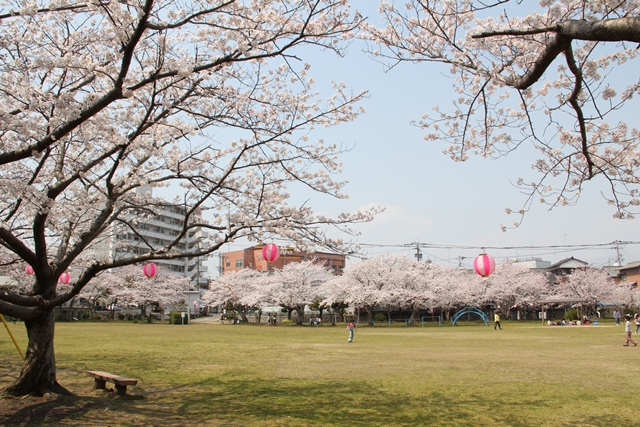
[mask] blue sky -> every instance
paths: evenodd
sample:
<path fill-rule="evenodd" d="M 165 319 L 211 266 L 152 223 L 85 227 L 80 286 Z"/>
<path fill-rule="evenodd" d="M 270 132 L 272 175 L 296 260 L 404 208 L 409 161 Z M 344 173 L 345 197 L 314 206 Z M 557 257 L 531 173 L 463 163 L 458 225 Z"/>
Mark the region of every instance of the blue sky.
<path fill-rule="evenodd" d="M 483 247 L 499 261 L 506 258 L 541 258 L 552 263 L 573 255 L 595 266 L 610 265 L 620 253 L 623 264 L 640 260 L 640 245 L 628 244 L 615 249 L 615 245 L 595 246 L 616 241 L 640 241 L 640 220 L 615 220 L 613 210 L 600 195 L 604 182 L 588 182 L 577 206 L 560 207 L 549 211 L 548 206 L 534 203 L 520 227 L 503 232 L 500 224 L 510 225 L 519 218 L 505 213 L 505 208 L 519 209 L 527 199 L 510 183 L 523 176 L 533 180 L 535 176 L 529 165 L 535 159 L 527 146 L 499 160 L 472 159 L 463 163 L 455 163 L 442 153 L 445 143 L 423 141 L 423 131 L 410 124 L 437 105 L 447 107 L 455 96 L 447 67 L 433 64 L 403 64 L 386 73 L 383 66 L 360 52 L 363 46 L 354 44 L 350 47 L 347 57 L 342 59 L 328 53 L 315 53 L 304 60 L 312 64 L 311 74 L 315 77 L 320 88 L 328 88 L 329 80 L 343 81 L 356 93 L 363 89 L 370 90 L 370 97 L 362 103 L 367 112 L 354 122 L 309 135 L 355 148 L 343 156 L 343 174 L 335 179 L 349 181 L 344 191 L 351 196 L 349 200 L 328 200 L 317 195 L 310 202 L 320 213 L 333 214 L 379 205 L 388 209 L 372 223 L 357 226 L 361 234 L 358 238 L 368 256 L 390 253 L 415 254 L 415 241 L 431 246 L 421 250 L 425 259 L 469 267 Z M 225 250 L 237 250 L 247 245 L 238 243 L 225 246 Z"/>

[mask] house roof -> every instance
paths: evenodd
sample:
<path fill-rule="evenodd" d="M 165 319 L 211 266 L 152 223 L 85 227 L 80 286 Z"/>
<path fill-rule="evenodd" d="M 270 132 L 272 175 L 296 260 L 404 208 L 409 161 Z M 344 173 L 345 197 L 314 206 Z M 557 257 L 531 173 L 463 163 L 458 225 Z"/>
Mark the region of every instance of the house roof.
<path fill-rule="evenodd" d="M 571 257 L 562 260 L 548 267 L 547 266 L 547 270 L 553 270 L 561 268 L 579 268 L 588 266 L 587 262 Z"/>
<path fill-rule="evenodd" d="M 603 266 L 602 269 L 603 270 L 609 274 L 609 276 L 614 278 L 618 276 L 621 267 L 619 266 Z"/>
<path fill-rule="evenodd" d="M 640 268 L 640 261 L 635 261 L 637 262 L 630 263 L 622 267 L 618 267 L 619 270 L 625 270 L 629 269 Z"/>

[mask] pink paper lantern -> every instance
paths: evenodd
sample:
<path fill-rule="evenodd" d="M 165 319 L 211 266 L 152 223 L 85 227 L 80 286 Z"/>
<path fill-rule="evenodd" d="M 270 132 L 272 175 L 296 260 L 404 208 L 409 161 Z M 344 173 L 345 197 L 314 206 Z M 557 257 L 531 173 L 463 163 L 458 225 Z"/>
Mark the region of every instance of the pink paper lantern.
<path fill-rule="evenodd" d="M 59 278 L 60 282 L 64 284 L 68 284 L 70 280 L 70 274 L 67 272 L 65 272 L 61 274 Z"/>
<path fill-rule="evenodd" d="M 276 244 L 268 244 L 264 246 L 262 250 L 262 254 L 263 258 L 266 262 L 271 263 L 275 261 L 279 258 L 279 250 Z"/>
<path fill-rule="evenodd" d="M 156 274 L 157 272 L 157 268 L 155 264 L 151 263 L 144 265 L 143 270 L 144 275 L 149 278 L 153 278 Z"/>
<path fill-rule="evenodd" d="M 487 277 L 492 274 L 495 269 L 495 260 L 490 256 L 486 254 L 480 254 L 475 258 L 474 263 L 474 269 L 476 273 L 482 277 Z"/>
<path fill-rule="evenodd" d="M 25 269 L 26 273 L 30 275 L 34 274 L 34 270 L 32 266 L 31 265 L 27 265 Z"/>

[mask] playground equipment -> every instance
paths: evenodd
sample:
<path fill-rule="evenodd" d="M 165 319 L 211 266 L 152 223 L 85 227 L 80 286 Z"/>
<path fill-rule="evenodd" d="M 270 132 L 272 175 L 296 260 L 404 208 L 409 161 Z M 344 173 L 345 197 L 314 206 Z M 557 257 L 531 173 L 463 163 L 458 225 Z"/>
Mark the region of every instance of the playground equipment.
<path fill-rule="evenodd" d="M 473 307 L 466 307 L 459 311 L 453 316 L 452 321 L 452 326 L 455 326 L 457 322 L 463 315 L 468 314 L 475 314 L 481 317 L 487 327 L 489 324 L 489 319 L 487 315 L 483 312 L 477 308 Z"/>
<path fill-rule="evenodd" d="M 14 344 L 18 352 L 23 360 L 24 360 L 24 356 L 17 343 L 6 321 L 2 315 L 0 313 L 0 319 L 4 325 Z"/>

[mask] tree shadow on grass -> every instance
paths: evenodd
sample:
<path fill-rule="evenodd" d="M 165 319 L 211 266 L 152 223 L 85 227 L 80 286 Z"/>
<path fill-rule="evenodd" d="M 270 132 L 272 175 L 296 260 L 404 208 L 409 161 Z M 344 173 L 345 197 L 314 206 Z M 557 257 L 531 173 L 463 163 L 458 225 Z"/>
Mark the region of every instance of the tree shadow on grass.
<path fill-rule="evenodd" d="M 176 405 L 167 405 L 168 412 L 164 415 L 176 421 L 175 425 L 197 419 L 205 425 L 248 426 L 454 426 L 466 425 L 487 426 L 503 425 L 518 426 L 545 425 L 545 421 L 558 420 L 552 425 L 565 426 L 575 425 L 604 426 L 629 423 L 625 416 L 585 414 L 581 419 L 568 422 L 566 414 L 554 414 L 554 403 L 536 395 L 517 397 L 523 406 L 514 405 L 513 401 L 502 403 L 482 394 L 453 395 L 451 390 L 427 393 L 422 396 L 405 393 L 400 384 L 392 390 L 377 390 L 371 388 L 371 382 L 346 380 L 341 381 L 282 379 L 264 381 L 260 379 L 250 381 L 231 379 L 208 379 L 171 396 Z M 144 418 L 149 419 L 156 415 L 150 413 Z"/>
<path fill-rule="evenodd" d="M 339 381 L 288 379 L 284 378 L 266 380 L 258 378 L 250 380 L 228 377 L 224 378 L 210 378 L 199 382 L 155 389 L 145 387 L 134 387 L 130 395 L 122 396 L 102 391 L 91 391 L 89 387 L 77 392 L 87 394 L 81 397 L 53 396 L 38 398 L 0 400 L 0 425 L 14 427 L 50 425 L 79 426 L 182 426 L 186 425 L 229 426 L 417 426 L 500 425 L 519 426 L 542 425 L 539 420 L 527 419 L 520 410 L 525 406 L 546 408 L 550 403 L 541 398 L 523 396 L 520 401 L 523 406 L 507 408 L 514 402 L 504 402 L 474 393 L 454 397 L 446 391 L 409 397 L 402 391 L 400 383 L 395 390 L 373 390 L 370 382 L 345 380 Z M 554 423 L 559 426 L 570 425 L 605 426 L 625 423 L 624 418 L 609 414 L 601 417 L 585 417 L 572 423 Z M 17 404 L 11 413 L 6 412 L 4 405 L 9 400 Z"/>
<path fill-rule="evenodd" d="M 85 414 L 91 411 L 104 408 L 105 404 L 94 398 L 55 395 L 51 395 L 42 397 L 6 398 L 0 404 L 0 425 L 9 427 L 49 425 L 54 425 L 62 420 L 69 419 L 82 419 Z"/>

